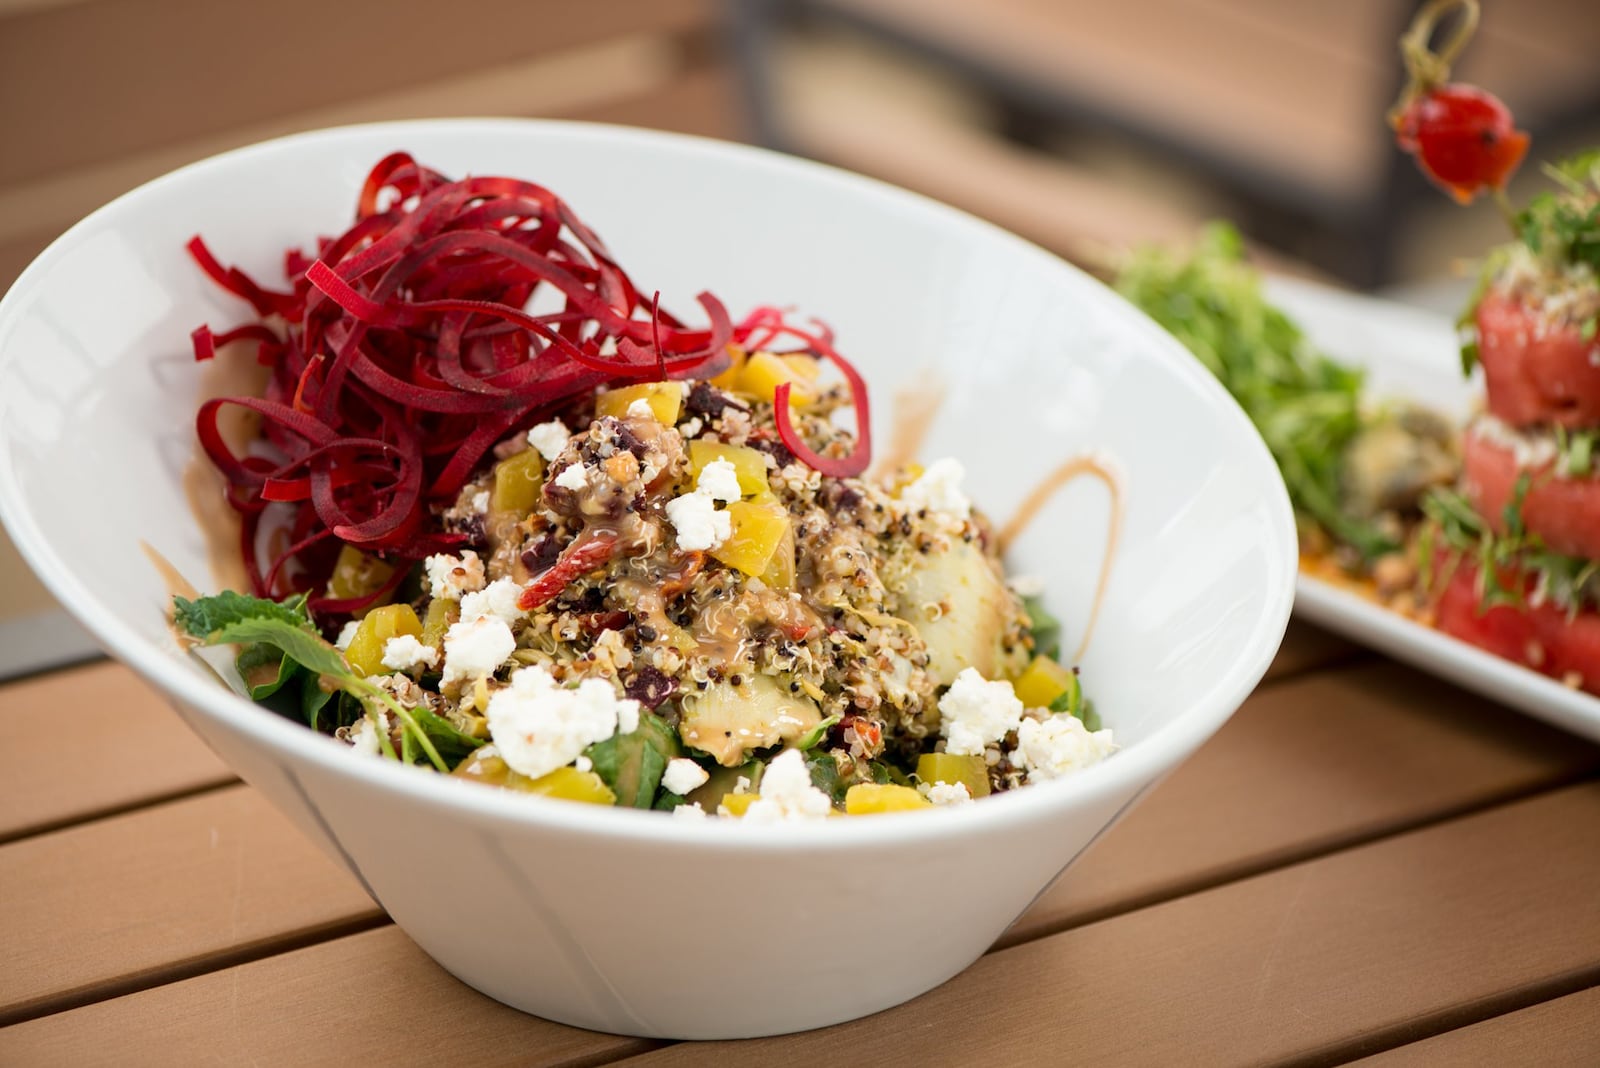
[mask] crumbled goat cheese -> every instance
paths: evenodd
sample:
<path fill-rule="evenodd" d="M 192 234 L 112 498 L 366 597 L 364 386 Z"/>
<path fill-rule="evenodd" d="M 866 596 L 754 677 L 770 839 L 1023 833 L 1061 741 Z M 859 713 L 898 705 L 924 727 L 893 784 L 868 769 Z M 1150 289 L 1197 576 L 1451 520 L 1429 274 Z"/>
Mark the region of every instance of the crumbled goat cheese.
<path fill-rule="evenodd" d="M 1008 681 L 986 681 L 974 668 L 965 668 L 939 701 L 941 735 L 947 740 L 946 751 L 953 755 L 981 755 L 989 744 L 997 743 L 1022 723 L 1024 707 Z"/>
<path fill-rule="evenodd" d="M 965 783 L 953 783 L 938 782 L 930 784 L 924 784 L 918 789 L 933 805 L 940 806 L 966 803 L 972 800 L 970 792 Z"/>
<path fill-rule="evenodd" d="M 444 642 L 445 663 L 440 688 L 446 688 L 459 681 L 491 676 L 516 648 L 516 640 L 509 627 L 503 620 L 490 616 L 455 623 L 447 630 Z"/>
<path fill-rule="evenodd" d="M 580 772 L 588 772 L 593 770 L 593 762 L 588 756 L 579 756 L 573 763 L 573 767 Z"/>
<path fill-rule="evenodd" d="M 699 416 L 694 416 L 683 423 L 679 429 L 681 435 L 684 440 L 692 439 L 698 435 L 703 428 L 704 424 L 703 420 Z"/>
<path fill-rule="evenodd" d="M 511 769 L 536 779 L 576 761 L 588 746 L 616 735 L 625 707 L 637 721 L 638 703 L 630 698 L 618 698 L 610 682 L 595 678 L 584 679 L 575 689 L 562 688 L 542 666 L 522 667 L 510 677 L 509 685 L 492 695 L 487 711 L 488 728 L 500 755 Z"/>
<path fill-rule="evenodd" d="M 1018 746 L 1012 757 L 1013 763 L 1027 771 L 1027 782 L 1032 783 L 1062 777 L 1101 761 L 1115 749 L 1111 730 L 1091 732 L 1075 717 L 1059 713 L 1043 721 L 1025 720 L 1018 729 Z"/>
<path fill-rule="evenodd" d="M 675 530 L 678 547 L 686 551 L 702 551 L 717 548 L 731 536 L 731 517 L 725 512 L 717 511 L 715 501 L 708 495 L 697 491 L 676 497 L 666 504 L 666 513 Z"/>
<path fill-rule="evenodd" d="M 960 462 L 952 458 L 943 458 L 929 465 L 921 475 L 901 491 L 899 498 L 915 511 L 925 509 L 931 512 L 942 513 L 964 519 L 971 513 L 971 500 L 962 492 L 961 483 L 964 477 L 964 469 Z"/>
<path fill-rule="evenodd" d="M 705 783 L 709 778 L 708 773 L 692 760 L 685 758 L 675 758 L 667 764 L 661 783 L 670 791 L 681 796 L 685 795 Z"/>
<path fill-rule="evenodd" d="M 484 565 L 477 553 L 466 549 L 459 557 L 448 554 L 436 554 L 425 558 L 425 569 L 432 596 L 436 598 L 460 599 L 464 594 L 482 589 L 485 584 Z"/>
<path fill-rule="evenodd" d="M 566 447 L 570 439 L 570 432 L 560 420 L 552 420 L 533 427 L 527 433 L 527 441 L 534 448 L 548 461 L 552 461 L 558 457 Z"/>
<path fill-rule="evenodd" d="M 758 800 L 751 803 L 743 818 L 745 823 L 769 823 L 821 819 L 827 817 L 833 809 L 829 797 L 813 785 L 809 771 L 799 750 L 789 749 L 778 755 L 768 766 L 761 780 Z"/>
<path fill-rule="evenodd" d="M 654 410 L 645 398 L 638 398 L 631 402 L 626 409 L 626 415 L 631 418 L 655 418 Z"/>
<path fill-rule="evenodd" d="M 360 621 L 352 619 L 343 626 L 335 641 L 335 647 L 342 652 L 346 651 L 353 640 L 359 628 Z"/>
<path fill-rule="evenodd" d="M 715 500 L 729 503 L 740 500 L 742 495 L 736 468 L 730 461 L 719 459 L 706 464 L 697 478 L 696 492 L 704 494 Z"/>
<path fill-rule="evenodd" d="M 581 463 L 573 463 L 566 466 L 554 480 L 555 485 L 565 489 L 576 491 L 585 488 L 588 484 L 588 471 Z"/>
<path fill-rule="evenodd" d="M 475 493 L 471 501 L 471 507 L 474 512 L 481 513 L 485 513 L 489 510 L 490 496 L 489 491 L 483 490 Z"/>
<path fill-rule="evenodd" d="M 697 819 L 707 819 L 707 814 L 699 803 L 688 803 L 676 806 L 672 810 L 673 816 L 678 818 Z"/>
<path fill-rule="evenodd" d="M 371 716 L 367 715 L 352 727 L 349 735 L 352 748 L 358 753 L 375 756 L 381 754 L 381 745 L 377 729 Z"/>
<path fill-rule="evenodd" d="M 385 644 L 382 660 L 383 666 L 395 671 L 406 672 L 416 668 L 432 668 L 437 664 L 439 655 L 436 648 L 421 643 L 415 636 L 406 634 L 391 637 Z"/>
<path fill-rule="evenodd" d="M 1558 458 L 1559 448 L 1553 433 L 1536 430 L 1522 430 L 1511 426 L 1493 415 L 1486 413 L 1475 419 L 1468 431 L 1486 442 L 1509 451 L 1518 468 L 1535 469 L 1546 465 Z"/>
<path fill-rule="evenodd" d="M 500 578 L 480 591 L 468 594 L 461 599 L 460 619 L 466 621 L 482 618 L 496 618 L 510 626 L 525 618 L 527 614 L 517 604 L 524 587 L 512 578 Z"/>

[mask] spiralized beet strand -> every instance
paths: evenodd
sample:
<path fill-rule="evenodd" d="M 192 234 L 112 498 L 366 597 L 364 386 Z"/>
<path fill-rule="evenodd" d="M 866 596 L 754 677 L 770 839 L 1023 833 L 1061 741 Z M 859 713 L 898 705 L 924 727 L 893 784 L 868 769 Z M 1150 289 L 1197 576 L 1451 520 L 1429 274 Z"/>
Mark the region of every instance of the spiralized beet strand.
<path fill-rule="evenodd" d="M 201 326 L 192 334 L 196 359 L 210 359 L 229 341 L 251 341 L 269 376 L 263 395 L 210 400 L 196 415 L 200 445 L 227 482 L 227 500 L 241 514 L 247 568 L 259 597 L 308 591 L 313 609 L 335 614 L 357 611 L 376 598 L 331 600 L 324 593 L 342 543 L 402 563 L 460 545 L 462 537 L 442 532 L 432 517 L 451 504 L 495 443 L 546 418 L 552 410 L 598 388 L 650 379 L 709 378 L 726 368 L 734 327 L 721 303 L 708 293 L 698 297 L 707 325 L 689 327 L 629 278 L 591 229 L 560 198 L 541 186 L 511 178 L 477 177 L 452 181 L 397 151 L 376 164 L 360 191 L 353 226 L 307 253 L 293 248 L 284 255 L 289 288 L 272 291 L 218 260 L 198 236 L 187 247 L 199 266 L 223 289 L 249 303 L 260 320 L 224 332 Z M 260 441 L 236 453 L 219 426 L 219 413 L 229 407 L 248 409 L 260 422 Z M 858 415 L 866 403 L 849 366 L 832 356 L 858 391 Z"/>
<path fill-rule="evenodd" d="M 852 452 L 843 457 L 824 456 L 810 447 L 793 424 L 789 402 L 791 384 L 784 382 L 775 387 L 774 418 L 780 439 L 796 458 L 826 476 L 841 478 L 860 476 L 870 467 L 872 451 L 870 403 L 866 383 L 855 367 L 839 354 L 833 345 L 832 332 L 824 323 L 816 322 L 810 331 L 790 323 L 781 309 L 762 306 L 734 328 L 734 343 L 752 349 L 765 349 L 780 338 L 787 336 L 803 343 L 804 351 L 833 363 L 844 376 L 851 392 L 856 424 L 856 438 Z"/>

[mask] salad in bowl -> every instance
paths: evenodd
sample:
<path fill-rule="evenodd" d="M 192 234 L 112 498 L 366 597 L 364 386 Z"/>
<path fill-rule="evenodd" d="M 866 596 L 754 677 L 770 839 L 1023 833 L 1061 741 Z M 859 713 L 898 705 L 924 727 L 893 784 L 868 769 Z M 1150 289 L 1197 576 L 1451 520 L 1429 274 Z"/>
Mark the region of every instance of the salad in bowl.
<path fill-rule="evenodd" d="M 527 1012 L 594 1029 L 660 1037 L 723 1038 L 779 1033 L 857 1018 L 914 997 L 971 964 L 1133 802 L 1220 728 L 1265 672 L 1288 622 L 1296 560 L 1293 512 L 1271 456 L 1233 399 L 1170 336 L 1097 282 L 1030 244 L 951 209 L 863 178 L 745 147 L 583 124 L 458 119 L 319 131 L 222 155 L 153 181 L 93 214 L 45 251 L 0 303 L 0 518 L 44 583 L 104 646 L 155 686 L 223 759 L 353 875 L 428 955 L 478 990 Z M 474 176 L 520 176 L 571 201 L 542 237 L 540 294 L 518 270 L 485 272 L 481 234 L 445 237 L 462 259 L 406 264 L 408 284 L 383 290 L 382 235 Z M 854 956 L 817 952 L 840 913 L 871 919 L 883 953 L 865 984 Z M 532 190 L 504 183 L 437 216 L 461 225 L 520 208 Z M 412 159 L 392 161 L 360 209 L 374 166 L 402 146 Z M 372 241 L 334 247 L 354 226 Z"/>
<path fill-rule="evenodd" d="M 998 534 L 967 497 L 955 457 L 867 476 L 872 451 L 868 386 L 825 327 L 768 305 L 734 323 L 709 292 L 698 297 L 711 325 L 693 330 L 647 297 L 564 200 L 527 180 L 476 177 L 454 182 L 399 151 L 383 158 L 365 180 L 351 229 L 286 256 L 289 287 L 275 291 L 220 263 L 199 236 L 188 249 L 209 276 L 256 310 L 257 319 L 217 334 L 205 325 L 192 332 L 196 359 L 246 361 L 265 370 L 258 392 L 207 399 L 198 409 L 197 437 L 234 519 L 249 590 L 175 600 L 174 623 L 189 640 L 237 647 L 237 670 L 251 697 L 363 751 L 514 791 L 577 801 L 773 823 L 960 803 L 1086 768 L 1114 748 L 1073 672 L 1056 660 L 1059 624 L 1004 583 Z M 251 415 L 253 428 L 236 446 L 223 431 L 230 409 Z M 853 410 L 854 434 L 832 418 Z"/>

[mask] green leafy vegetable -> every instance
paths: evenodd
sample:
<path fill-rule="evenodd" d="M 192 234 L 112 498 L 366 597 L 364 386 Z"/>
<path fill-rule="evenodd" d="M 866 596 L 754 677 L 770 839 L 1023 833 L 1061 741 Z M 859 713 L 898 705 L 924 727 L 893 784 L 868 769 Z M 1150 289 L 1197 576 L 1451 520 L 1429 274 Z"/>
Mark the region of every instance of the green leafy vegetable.
<path fill-rule="evenodd" d="M 1340 508 L 1340 468 L 1344 450 L 1364 425 L 1360 405 L 1363 375 L 1314 351 L 1296 325 L 1263 298 L 1259 275 L 1243 261 L 1243 240 L 1230 225 L 1214 222 L 1203 231 L 1198 249 L 1186 260 L 1155 248 L 1139 252 L 1118 276 L 1115 287 L 1181 341 L 1220 380 L 1252 420 L 1278 464 L 1296 511 L 1369 560 L 1397 547 L 1392 535 L 1376 524 L 1346 516 Z"/>
<path fill-rule="evenodd" d="M 174 621 L 184 632 L 196 638 L 207 639 L 225 627 L 249 620 L 277 620 L 289 626 L 310 631 L 313 627 L 304 595 L 298 594 L 277 602 L 230 591 L 192 600 L 174 596 Z"/>
<path fill-rule="evenodd" d="M 835 804 L 842 803 L 848 784 L 841 781 L 837 760 L 830 752 L 808 753 L 805 760 L 813 786 L 829 796 Z"/>
<path fill-rule="evenodd" d="M 590 746 L 586 752 L 596 772 L 617 797 L 619 805 L 648 809 L 653 807 L 668 762 L 682 753 L 676 731 L 657 715 L 641 711 L 638 729 L 628 734 L 618 734 Z"/>
<path fill-rule="evenodd" d="M 1049 710 L 1053 713 L 1060 713 L 1064 712 L 1080 718 L 1084 703 L 1084 697 L 1077 670 L 1069 673 L 1070 680 L 1067 687 L 1049 706 Z"/>
<path fill-rule="evenodd" d="M 281 658 L 273 679 L 250 685 L 252 696 L 263 687 L 275 696 L 297 671 L 306 673 L 300 689 L 300 707 L 308 723 L 315 728 L 333 687 L 355 698 L 375 723 L 381 723 L 380 709 L 394 715 L 401 726 L 401 759 L 411 762 L 419 751 L 440 771 L 451 770 L 441 753 L 441 747 L 458 757 L 483 744 L 426 708 L 410 709 L 400 704 L 391 694 L 352 671 L 338 650 L 319 637 L 302 596 L 291 597 L 280 603 L 228 591 L 196 600 L 174 597 L 174 623 L 203 645 L 243 644 L 240 661 L 258 675 L 274 656 Z M 385 755 L 396 756 L 386 730 L 377 731 Z"/>
<path fill-rule="evenodd" d="M 1042 595 L 1029 595 L 1021 598 L 1025 610 L 1030 620 L 1029 628 L 1034 644 L 1034 650 L 1036 654 L 1052 659 L 1059 659 L 1060 649 L 1061 622 L 1044 607 Z"/>
<path fill-rule="evenodd" d="M 793 747 L 803 751 L 813 749 L 824 740 L 831 728 L 841 722 L 842 716 L 837 713 L 826 718 L 805 734 L 795 741 Z"/>

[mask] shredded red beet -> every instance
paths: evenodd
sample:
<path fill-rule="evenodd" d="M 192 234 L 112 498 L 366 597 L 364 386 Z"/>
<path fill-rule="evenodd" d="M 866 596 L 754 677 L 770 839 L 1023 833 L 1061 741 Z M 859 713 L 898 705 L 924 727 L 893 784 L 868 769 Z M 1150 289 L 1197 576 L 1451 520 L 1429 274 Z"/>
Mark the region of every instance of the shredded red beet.
<path fill-rule="evenodd" d="M 437 532 L 427 520 L 437 508 L 449 505 L 495 443 L 540 421 L 565 402 L 603 386 L 645 379 L 707 377 L 724 370 L 733 329 L 724 307 L 708 293 L 698 297 L 709 325 L 693 329 L 646 298 L 591 231 L 554 193 L 531 183 L 491 176 L 452 181 L 397 152 L 374 166 L 359 194 L 355 224 L 339 237 L 321 240 L 315 257 L 290 249 L 284 257 L 289 290 L 272 291 L 216 259 L 198 236 L 187 247 L 196 262 L 222 288 L 248 302 L 263 320 L 214 335 L 205 325 L 192 334 L 196 359 L 211 359 L 221 344 L 250 340 L 271 374 L 264 397 L 232 397 L 206 402 L 196 418 L 201 445 L 228 482 L 228 500 L 241 515 L 244 556 L 257 595 L 275 597 L 297 589 L 311 592 L 313 609 L 336 613 L 358 610 L 390 590 L 365 599 L 336 601 L 321 596 L 342 542 L 402 562 L 460 545 L 461 536 Z M 218 413 L 229 404 L 254 411 L 269 449 L 234 454 L 218 429 Z M 274 503 L 293 512 L 268 549 L 257 549 L 264 511 Z M 557 310 L 534 315 L 529 302 L 545 292 Z"/>
<path fill-rule="evenodd" d="M 810 448 L 793 424 L 789 405 L 790 383 L 777 385 L 774 400 L 776 426 L 781 440 L 797 459 L 825 475 L 838 478 L 860 476 L 870 465 L 872 448 L 868 391 L 862 375 L 834 349 L 832 331 L 823 323 L 814 320 L 811 331 L 788 322 L 783 309 L 761 306 L 733 329 L 733 342 L 750 351 L 766 350 L 777 340 L 787 337 L 803 343 L 802 351 L 831 362 L 842 372 L 850 388 L 856 423 L 856 440 L 852 452 L 843 457 L 825 456 Z"/>

